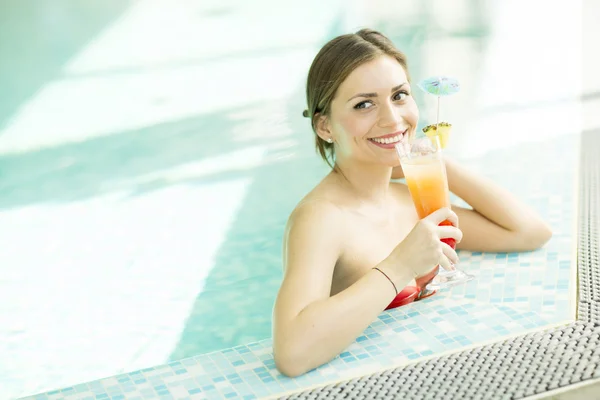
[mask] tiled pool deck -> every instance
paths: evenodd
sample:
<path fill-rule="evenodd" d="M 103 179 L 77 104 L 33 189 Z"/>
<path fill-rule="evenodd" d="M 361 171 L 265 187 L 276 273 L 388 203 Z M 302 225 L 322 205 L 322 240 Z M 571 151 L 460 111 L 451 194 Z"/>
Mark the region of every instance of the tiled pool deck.
<path fill-rule="evenodd" d="M 364 375 L 370 372 L 408 364 L 471 346 L 476 346 L 541 329 L 570 323 L 576 320 L 576 196 L 578 140 L 576 136 L 568 135 L 539 143 L 523 144 L 516 148 L 495 152 L 472 163 L 472 167 L 484 171 L 487 175 L 504 184 L 539 211 L 552 225 L 554 232 L 552 240 L 543 248 L 534 252 L 501 254 L 460 252 L 461 267 L 476 275 L 477 279 L 465 285 L 442 291 L 426 300 L 383 313 L 346 351 L 329 363 L 296 379 L 285 378 L 275 369 L 270 339 L 91 382 L 28 397 L 37 400 L 64 399 L 131 399 L 262 398 Z"/>

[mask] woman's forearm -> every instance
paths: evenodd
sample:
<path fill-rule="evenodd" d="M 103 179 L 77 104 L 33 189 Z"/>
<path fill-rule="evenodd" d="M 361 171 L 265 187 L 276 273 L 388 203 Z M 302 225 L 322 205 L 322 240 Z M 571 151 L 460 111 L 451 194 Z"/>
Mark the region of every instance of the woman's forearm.
<path fill-rule="evenodd" d="M 450 191 L 465 201 L 477 212 L 500 227 L 513 232 L 527 232 L 533 230 L 550 230 L 547 224 L 530 208 L 520 201 L 507 190 L 502 188 L 490 180 L 471 171 L 452 160 L 446 159 L 446 167 Z"/>
<path fill-rule="evenodd" d="M 371 270 L 347 289 L 333 296 L 311 304 L 304 309 L 287 327 L 285 334 L 285 342 L 280 341 L 275 347 L 277 364 L 281 372 L 289 376 L 295 376 L 300 375 L 329 361 L 339 354 L 346 348 L 369 326 L 394 298 L 395 292 L 392 285 L 383 274 L 375 270 Z M 411 277 L 397 279 L 396 285 L 399 291 L 410 282 Z"/>

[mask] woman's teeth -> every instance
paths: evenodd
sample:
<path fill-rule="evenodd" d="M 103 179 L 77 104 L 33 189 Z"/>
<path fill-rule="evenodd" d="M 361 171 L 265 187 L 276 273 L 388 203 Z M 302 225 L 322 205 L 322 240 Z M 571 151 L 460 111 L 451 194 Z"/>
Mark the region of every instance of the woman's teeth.
<path fill-rule="evenodd" d="M 403 135 L 401 134 L 397 135 L 397 136 L 389 138 L 372 138 L 373 141 L 382 144 L 390 144 L 399 142 L 402 138 Z"/>

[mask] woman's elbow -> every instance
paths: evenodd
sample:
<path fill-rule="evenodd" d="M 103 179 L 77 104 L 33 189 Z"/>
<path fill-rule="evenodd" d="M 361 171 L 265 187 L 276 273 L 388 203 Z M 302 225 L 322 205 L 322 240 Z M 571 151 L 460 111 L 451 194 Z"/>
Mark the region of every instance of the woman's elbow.
<path fill-rule="evenodd" d="M 274 357 L 275 365 L 279 372 L 287 377 L 294 378 L 304 374 L 309 370 L 305 363 L 306 359 L 296 352 L 278 348 L 274 346 Z"/>
<path fill-rule="evenodd" d="M 528 250 L 535 250 L 540 248 L 544 246 L 552 237 L 553 233 L 550 227 L 546 224 L 542 224 L 536 228 L 530 230 L 523 235 L 523 241 L 526 246 Z"/>

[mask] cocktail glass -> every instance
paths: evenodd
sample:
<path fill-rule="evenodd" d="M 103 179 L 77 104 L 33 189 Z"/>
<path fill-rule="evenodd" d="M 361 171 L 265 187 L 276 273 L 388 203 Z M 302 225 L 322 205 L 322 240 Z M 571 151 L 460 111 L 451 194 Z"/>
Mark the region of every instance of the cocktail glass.
<path fill-rule="evenodd" d="M 407 184 L 419 218 L 424 218 L 440 208 L 451 206 L 446 170 L 442 155 L 440 140 L 438 136 L 419 138 L 410 141 L 402 141 L 396 147 Z M 438 266 L 438 274 L 425 286 L 429 290 L 443 289 L 464 283 L 475 277 L 458 269 L 447 270 Z M 443 237 L 442 241 L 449 245 L 454 249 L 456 245 L 455 239 Z M 451 225 L 451 221 L 446 220 L 439 225 Z"/>

